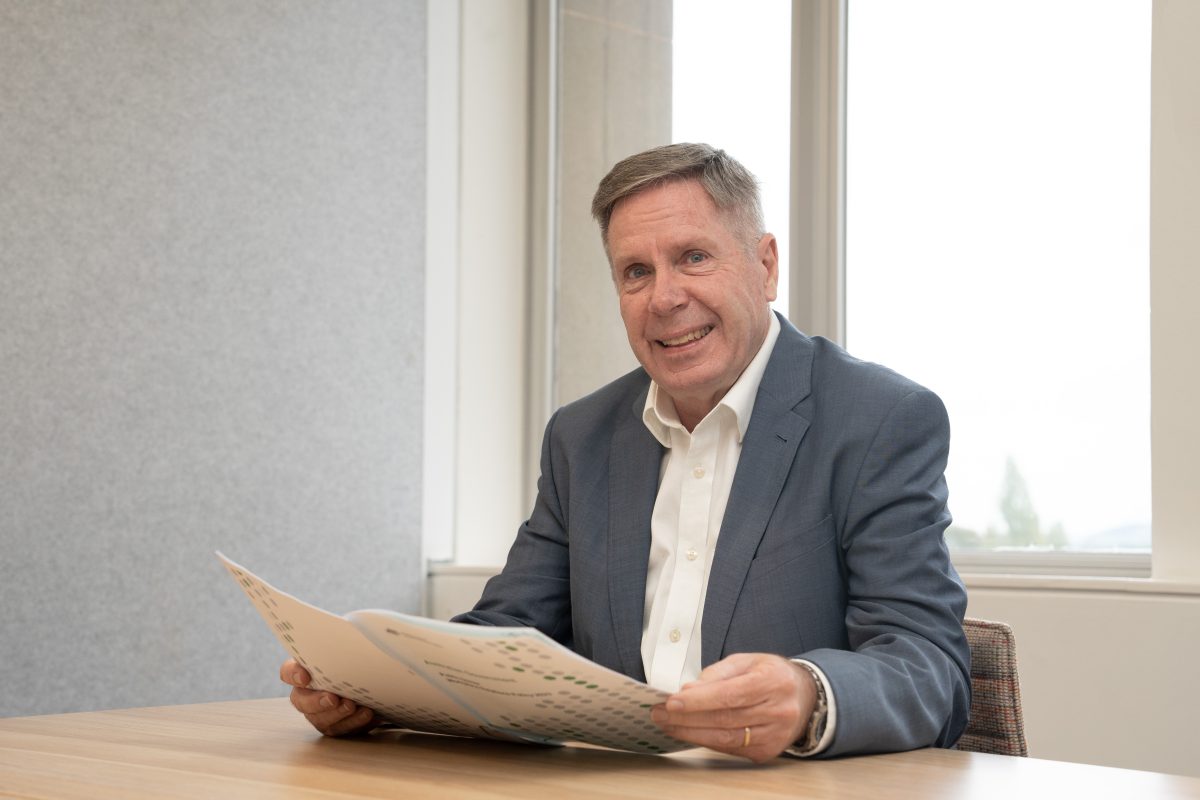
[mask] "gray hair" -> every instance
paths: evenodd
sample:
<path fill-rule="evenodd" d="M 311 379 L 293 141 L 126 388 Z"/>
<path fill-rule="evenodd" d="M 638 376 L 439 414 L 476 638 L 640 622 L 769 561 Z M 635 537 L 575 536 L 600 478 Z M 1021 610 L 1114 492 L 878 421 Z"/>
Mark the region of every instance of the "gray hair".
<path fill-rule="evenodd" d="M 620 201 L 640 192 L 674 181 L 697 180 L 719 210 L 730 218 L 734 233 L 751 248 L 765 232 L 758 181 L 743 165 L 724 151 L 702 143 L 679 143 L 654 148 L 628 157 L 617 163 L 601 181 L 592 202 L 592 214 L 598 223 L 606 251 L 608 246 L 608 229 L 614 209 Z"/>

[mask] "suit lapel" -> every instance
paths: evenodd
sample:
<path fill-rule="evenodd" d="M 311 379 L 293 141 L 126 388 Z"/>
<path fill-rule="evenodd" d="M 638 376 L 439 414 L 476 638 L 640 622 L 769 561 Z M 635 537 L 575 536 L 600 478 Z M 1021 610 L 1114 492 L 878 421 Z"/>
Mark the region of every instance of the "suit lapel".
<path fill-rule="evenodd" d="M 782 329 L 759 388 L 729 497 L 708 582 L 702 625 L 702 665 L 706 666 L 720 659 L 730 622 L 752 560 L 793 464 L 799 444 L 809 426 L 809 421 L 794 409 L 811 391 L 812 343 L 784 320 Z"/>
<path fill-rule="evenodd" d="M 659 481 L 659 472 L 663 448 L 642 423 L 641 416 L 647 393 L 644 389 L 636 400 L 631 413 L 619 422 L 612 439 L 609 456 L 608 588 L 614 631 L 623 672 L 644 681 L 644 669 L 640 653 L 646 580 L 651 539 L 651 519 Z"/>

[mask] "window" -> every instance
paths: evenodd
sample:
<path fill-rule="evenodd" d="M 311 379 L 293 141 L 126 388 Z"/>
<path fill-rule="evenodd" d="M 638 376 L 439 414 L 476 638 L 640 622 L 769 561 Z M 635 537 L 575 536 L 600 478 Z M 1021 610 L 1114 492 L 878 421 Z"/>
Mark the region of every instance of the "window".
<path fill-rule="evenodd" d="M 1151 8 L 1148 0 L 1120 2 L 1085 0 L 909 0 L 850 0 L 847 24 L 846 188 L 846 338 L 851 353 L 892 367 L 940 393 L 950 412 L 953 435 L 948 477 L 955 523 L 947 536 L 956 549 L 1003 548 L 1148 553 L 1150 546 L 1149 181 Z"/>
<path fill-rule="evenodd" d="M 742 163 L 760 180 L 766 228 L 778 237 L 780 249 L 780 280 L 775 308 L 786 315 L 788 290 L 787 258 L 789 209 L 791 6 L 790 0 L 752 0 L 738 4 L 735 11 L 723 0 L 675 0 L 673 5 L 672 140 L 676 142 L 705 142 L 725 150 Z"/>

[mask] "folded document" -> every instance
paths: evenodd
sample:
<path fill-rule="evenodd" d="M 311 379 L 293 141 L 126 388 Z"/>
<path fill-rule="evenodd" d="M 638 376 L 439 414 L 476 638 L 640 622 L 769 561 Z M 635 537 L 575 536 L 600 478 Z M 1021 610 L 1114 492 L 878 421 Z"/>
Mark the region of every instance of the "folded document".
<path fill-rule="evenodd" d="M 650 720 L 649 709 L 668 694 L 587 660 L 532 628 L 504 628 L 452 623 L 381 610 L 361 610 L 338 617 L 280 591 L 218 552 L 218 556 L 282 644 L 312 676 L 312 688 L 330 691 L 373 709 L 383 720 L 414 731 L 550 744 L 575 741 L 640 753 L 666 753 L 693 746 L 668 737 Z"/>

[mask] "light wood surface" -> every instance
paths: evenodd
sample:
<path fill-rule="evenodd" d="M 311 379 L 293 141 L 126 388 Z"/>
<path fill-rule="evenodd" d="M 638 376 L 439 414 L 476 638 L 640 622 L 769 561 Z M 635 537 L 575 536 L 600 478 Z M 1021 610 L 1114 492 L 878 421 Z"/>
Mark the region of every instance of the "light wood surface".
<path fill-rule="evenodd" d="M 391 731 L 351 740 L 324 739 L 313 731 L 283 698 L 181 706 L 0 719 L 0 796 L 26 798 L 371 798 L 375 797 L 516 798 L 769 798 L 794 797 L 879 798 L 1003 798 L 1011 800 L 1046 797 L 1200 798 L 1200 778 L 931 749 L 899 754 L 818 761 L 779 759 L 763 767 L 701 749 L 668 756 L 640 756 L 584 747 L 546 748 Z"/>

